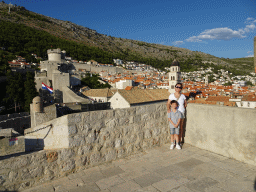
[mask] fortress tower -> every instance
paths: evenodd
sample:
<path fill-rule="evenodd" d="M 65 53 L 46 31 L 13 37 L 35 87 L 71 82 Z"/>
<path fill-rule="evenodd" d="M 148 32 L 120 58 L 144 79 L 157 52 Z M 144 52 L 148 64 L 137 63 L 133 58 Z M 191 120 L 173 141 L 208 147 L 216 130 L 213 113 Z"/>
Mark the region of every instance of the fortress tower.
<path fill-rule="evenodd" d="M 48 61 L 54 61 L 61 62 L 61 49 L 59 48 L 55 49 L 51 49 L 47 50 L 48 57 Z"/>
<path fill-rule="evenodd" d="M 169 91 L 170 93 L 174 93 L 175 91 L 175 86 L 176 84 L 181 82 L 181 75 L 179 62 L 176 60 L 174 60 L 170 67 L 169 78 Z"/>

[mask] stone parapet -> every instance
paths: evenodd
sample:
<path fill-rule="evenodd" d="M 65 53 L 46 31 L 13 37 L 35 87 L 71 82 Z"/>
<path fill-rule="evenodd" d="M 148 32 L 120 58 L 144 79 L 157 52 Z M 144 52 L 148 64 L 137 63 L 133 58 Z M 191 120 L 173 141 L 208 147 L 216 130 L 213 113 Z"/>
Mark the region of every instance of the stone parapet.
<path fill-rule="evenodd" d="M 9 190 L 16 190 L 28 187 L 56 178 L 64 176 L 68 174 L 88 167 L 97 165 L 136 153 L 141 152 L 154 146 L 159 146 L 169 142 L 168 124 L 167 119 L 166 103 L 161 103 L 134 107 L 123 109 L 96 111 L 85 112 L 66 115 L 43 124 L 31 129 L 26 130 L 26 144 L 30 141 L 35 142 L 44 147 L 45 150 L 24 155 L 1 160 L 0 163 L 0 179 L 1 185 L 0 190 L 8 189 Z M 50 124 L 53 125 L 39 131 L 40 128 L 45 127 Z"/>
<path fill-rule="evenodd" d="M 187 116 L 185 138 L 185 142 L 192 145 L 202 149 L 208 150 L 215 153 L 244 162 L 249 164 L 256 165 L 256 131 L 255 127 L 256 123 L 256 109 L 247 109 L 243 108 L 212 105 L 198 104 L 189 104 L 187 108 Z"/>

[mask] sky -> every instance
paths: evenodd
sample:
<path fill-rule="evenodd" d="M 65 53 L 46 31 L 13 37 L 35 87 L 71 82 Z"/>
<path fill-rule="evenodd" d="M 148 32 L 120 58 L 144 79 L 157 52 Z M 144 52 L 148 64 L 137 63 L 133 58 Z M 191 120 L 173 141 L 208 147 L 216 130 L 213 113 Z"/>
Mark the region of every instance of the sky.
<path fill-rule="evenodd" d="M 143 41 L 146 42 L 166 45 L 189 49 L 193 51 L 199 51 L 219 57 L 232 58 L 253 57 L 253 50 L 254 36 L 256 36 L 256 0 L 128 0 L 77 0 L 73 1 L 57 0 L 5 0 L 5 3 L 17 4 L 19 6 L 23 6 L 28 10 L 58 19 L 63 20 L 70 21 L 79 25 L 93 29 L 102 34 L 110 36 Z"/>

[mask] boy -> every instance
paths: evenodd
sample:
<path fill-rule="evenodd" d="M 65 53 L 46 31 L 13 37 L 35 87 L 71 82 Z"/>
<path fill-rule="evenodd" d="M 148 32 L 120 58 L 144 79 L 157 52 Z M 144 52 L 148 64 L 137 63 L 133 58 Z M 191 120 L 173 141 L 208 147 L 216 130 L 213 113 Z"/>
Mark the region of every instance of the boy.
<path fill-rule="evenodd" d="M 175 100 L 172 100 L 171 103 L 171 111 L 172 112 L 168 113 L 168 119 L 170 127 L 171 140 L 171 144 L 170 149 L 172 150 L 174 147 L 174 140 L 176 140 L 176 147 L 177 149 L 181 149 L 180 145 L 179 144 L 179 133 L 180 123 L 182 115 L 180 111 L 177 110 L 178 104 L 179 103 Z"/>

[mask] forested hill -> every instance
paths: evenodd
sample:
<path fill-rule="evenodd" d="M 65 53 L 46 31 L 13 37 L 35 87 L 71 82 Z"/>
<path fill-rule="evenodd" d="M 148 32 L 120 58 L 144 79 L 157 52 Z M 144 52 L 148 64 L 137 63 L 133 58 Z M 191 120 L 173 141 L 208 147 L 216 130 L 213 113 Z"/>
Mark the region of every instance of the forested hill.
<path fill-rule="evenodd" d="M 13 54 L 23 56 L 28 60 L 33 60 L 30 53 L 35 53 L 42 58 L 46 58 L 46 53 L 47 49 L 60 47 L 62 50 L 66 50 L 68 55 L 76 59 L 85 61 L 93 59 L 101 63 L 113 63 L 113 58 L 118 58 L 127 61 L 137 61 L 142 63 L 149 64 L 157 68 L 164 69 L 164 67 L 169 67 L 172 62 L 175 58 L 180 61 L 182 71 L 192 71 L 201 66 L 205 66 L 201 61 L 212 61 L 218 64 L 228 64 L 229 62 L 205 53 L 191 51 L 187 49 L 148 43 L 139 41 L 119 38 L 100 34 L 95 31 L 85 27 L 77 25 L 68 21 L 63 21 L 35 13 L 27 10 L 23 7 L 18 6 L 12 7 L 10 15 L 8 12 L 8 5 L 0 1 L 0 47 L 4 47 L 7 52 L 10 53 L 10 58 Z"/>

